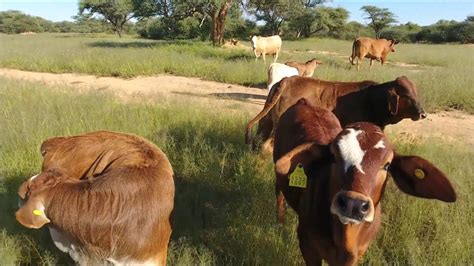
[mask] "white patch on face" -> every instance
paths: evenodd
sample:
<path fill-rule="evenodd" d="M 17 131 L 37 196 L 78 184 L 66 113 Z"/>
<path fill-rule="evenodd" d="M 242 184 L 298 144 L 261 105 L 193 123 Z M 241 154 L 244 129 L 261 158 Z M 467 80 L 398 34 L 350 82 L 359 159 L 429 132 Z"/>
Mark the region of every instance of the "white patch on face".
<path fill-rule="evenodd" d="M 384 149 L 385 147 L 383 139 L 381 139 L 374 147 L 374 148 L 379 149 Z"/>
<path fill-rule="evenodd" d="M 32 181 L 38 176 L 40 175 L 38 174 L 36 175 L 35 175 L 31 177 L 30 177 L 29 181 Z"/>
<path fill-rule="evenodd" d="M 363 132 L 362 130 L 356 130 L 349 127 L 347 134 L 342 136 L 340 140 L 338 141 L 337 145 L 339 149 L 341 156 L 344 161 L 344 169 L 346 173 L 350 166 L 355 166 L 361 173 L 365 174 L 362 168 L 361 163 L 366 152 L 361 149 L 360 144 L 357 138 L 357 136 Z"/>

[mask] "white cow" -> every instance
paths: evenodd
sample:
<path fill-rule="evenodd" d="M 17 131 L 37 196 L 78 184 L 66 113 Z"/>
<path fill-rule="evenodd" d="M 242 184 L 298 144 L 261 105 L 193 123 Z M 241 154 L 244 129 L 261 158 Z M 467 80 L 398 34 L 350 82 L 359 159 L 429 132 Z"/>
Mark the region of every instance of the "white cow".
<path fill-rule="evenodd" d="M 262 54 L 263 55 L 263 59 L 265 63 L 265 56 L 266 54 L 273 55 L 274 57 L 274 62 L 276 62 L 278 58 L 278 55 L 281 49 L 282 43 L 280 36 L 276 35 L 267 37 L 257 36 L 253 36 L 251 40 L 254 53 L 256 57 L 256 61 Z"/>
<path fill-rule="evenodd" d="M 269 68 L 268 71 L 268 82 L 267 80 L 268 87 L 267 87 L 269 92 L 270 91 L 273 85 L 280 81 L 282 79 L 286 77 L 289 77 L 298 75 L 298 69 L 293 67 L 288 66 L 284 64 L 278 63 L 272 63 Z"/>

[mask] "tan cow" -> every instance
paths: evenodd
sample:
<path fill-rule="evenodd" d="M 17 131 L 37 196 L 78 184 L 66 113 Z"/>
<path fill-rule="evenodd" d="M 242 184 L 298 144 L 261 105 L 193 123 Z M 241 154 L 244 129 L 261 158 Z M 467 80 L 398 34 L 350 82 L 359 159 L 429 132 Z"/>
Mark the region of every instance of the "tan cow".
<path fill-rule="evenodd" d="M 60 250 L 67 253 L 79 264 L 103 264 L 107 263 L 132 265 L 136 264 L 165 265 L 166 261 L 168 244 L 171 232 L 170 216 L 173 209 L 175 191 L 172 168 L 165 154 L 151 142 L 137 136 L 105 131 L 100 131 L 77 136 L 52 138 L 45 141 L 40 148 L 44 159 L 41 173 L 25 181 L 20 187 L 18 192 L 21 200 L 21 207 L 16 213 L 16 220 L 25 227 L 37 229 L 47 224 L 54 243 Z"/>
<path fill-rule="evenodd" d="M 267 37 L 258 36 L 254 36 L 251 38 L 252 48 L 256 57 L 256 61 L 260 56 L 263 56 L 264 63 L 265 61 L 265 55 L 269 54 L 274 56 L 274 62 L 276 62 L 278 58 L 278 56 L 281 50 L 282 42 L 280 36 L 276 35 Z"/>
<path fill-rule="evenodd" d="M 293 61 L 289 61 L 285 63 L 285 65 L 296 68 L 298 71 L 298 75 L 301 76 L 308 77 L 312 77 L 314 73 L 314 72 L 318 65 L 323 64 L 323 62 L 319 61 L 315 58 L 314 58 L 304 63 L 301 63 Z"/>
<path fill-rule="evenodd" d="M 361 61 L 365 58 L 370 58 L 370 68 L 373 64 L 373 59 L 381 62 L 382 66 L 386 60 L 387 56 L 390 52 L 395 52 L 394 46 L 400 42 L 395 40 L 379 39 L 373 39 L 365 37 L 361 37 L 354 40 L 352 49 L 352 53 L 349 59 L 350 63 L 353 65 L 357 64 L 357 70 L 361 69 L 360 68 Z M 353 62 L 357 58 L 356 64 Z"/>

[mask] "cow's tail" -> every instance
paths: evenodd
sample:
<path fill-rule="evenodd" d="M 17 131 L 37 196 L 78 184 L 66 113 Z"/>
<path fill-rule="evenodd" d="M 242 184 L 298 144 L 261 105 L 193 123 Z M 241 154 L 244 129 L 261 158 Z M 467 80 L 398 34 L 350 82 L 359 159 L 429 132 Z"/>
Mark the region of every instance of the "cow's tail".
<path fill-rule="evenodd" d="M 271 96 L 272 92 L 270 90 L 269 97 L 271 97 L 271 102 L 265 104 L 264 109 L 251 120 L 247 125 L 245 133 L 245 140 L 246 144 L 251 144 L 252 139 L 251 132 L 252 127 L 265 116 L 269 113 L 272 108 L 277 104 L 281 97 L 283 89 L 284 89 L 284 82 L 280 82 L 272 86 L 275 88 L 275 92 Z M 277 86 L 279 87 L 274 87 Z"/>
<path fill-rule="evenodd" d="M 356 42 L 359 40 L 357 39 L 353 41 L 352 52 L 351 56 L 349 58 L 349 62 L 353 65 L 355 65 L 354 60 L 356 56 Z"/>

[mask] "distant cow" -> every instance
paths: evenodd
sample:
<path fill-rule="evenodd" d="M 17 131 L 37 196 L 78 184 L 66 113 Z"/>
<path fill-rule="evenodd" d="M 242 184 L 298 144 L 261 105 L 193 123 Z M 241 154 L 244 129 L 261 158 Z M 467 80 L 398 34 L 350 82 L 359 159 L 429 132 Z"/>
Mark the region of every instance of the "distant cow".
<path fill-rule="evenodd" d="M 352 48 L 352 54 L 349 58 L 350 63 L 353 65 L 357 64 L 357 70 L 361 69 L 360 68 L 360 62 L 365 58 L 370 58 L 370 68 L 372 65 L 374 60 L 380 61 L 382 66 L 386 60 L 387 56 L 389 52 L 395 52 L 394 46 L 400 42 L 395 40 L 379 39 L 373 39 L 365 37 L 361 37 L 354 40 Z M 357 58 L 356 64 L 353 62 Z"/>
<path fill-rule="evenodd" d="M 245 133 L 246 144 L 251 144 L 251 130 L 254 124 L 259 122 L 257 134 L 264 143 L 264 150 L 270 151 L 272 146 L 272 135 L 277 122 L 281 114 L 303 97 L 312 105 L 333 111 L 343 126 L 353 122 L 364 121 L 372 122 L 382 128 L 389 124 L 395 124 L 406 118 L 410 118 L 415 121 L 427 117 L 418 101 L 417 90 L 414 84 L 407 78 L 403 76 L 389 82 L 378 84 L 372 81 L 352 82 L 333 82 L 310 78 L 295 76 L 284 79 L 274 85 L 268 96 L 263 110 L 252 119 L 247 125 Z"/>
<path fill-rule="evenodd" d="M 266 37 L 257 36 L 254 36 L 251 38 L 252 48 L 256 57 L 256 61 L 260 56 L 263 56 L 264 63 L 265 61 L 265 55 L 269 54 L 274 56 L 274 62 L 276 62 L 278 58 L 278 56 L 281 50 L 282 42 L 280 36 L 276 35 L 272 36 Z"/>
<path fill-rule="evenodd" d="M 413 196 L 450 202 L 456 201 L 456 194 L 447 177 L 435 165 L 418 156 L 405 156 L 397 154 L 381 129 L 372 123 L 358 122 L 347 126 L 341 130 L 336 117 L 326 110 L 309 106 L 301 99 L 297 104 L 286 111 L 280 119 L 275 136 L 275 152 L 274 156 L 277 192 L 281 190 L 277 197 L 281 198 L 285 196 L 289 205 L 298 213 L 298 224 L 297 233 L 301 252 L 307 265 L 321 265 L 323 259 L 330 265 L 356 265 L 366 251 L 380 229 L 382 210 L 381 203 L 389 172 L 400 190 Z M 298 165 L 302 165 L 306 178 L 305 188 L 290 187 L 288 178 Z M 280 222 L 285 217 L 279 216 Z"/>
<path fill-rule="evenodd" d="M 321 64 L 323 64 L 323 62 L 319 61 L 315 58 L 314 58 L 304 63 L 301 63 L 293 61 L 289 61 L 285 63 L 285 65 L 296 68 L 298 71 L 298 75 L 301 76 L 308 77 L 312 77 L 317 66 Z"/>
<path fill-rule="evenodd" d="M 166 261 L 168 244 L 171 232 L 170 217 L 174 204 L 174 185 L 172 168 L 165 154 L 151 142 L 137 136 L 104 131 L 100 131 L 77 136 L 52 138 L 45 141 L 40 148 L 44 159 L 41 173 L 24 182 L 20 187 L 18 192 L 22 203 L 20 208 L 16 213 L 16 220 L 26 227 L 37 229 L 47 224 L 54 243 L 60 250 L 67 253 L 79 264 L 102 264 L 107 262 L 115 264 L 138 264 L 165 265 Z"/>
<path fill-rule="evenodd" d="M 267 87 L 268 91 L 270 91 L 273 85 L 278 82 L 282 79 L 286 77 L 289 77 L 298 75 L 298 69 L 288 66 L 284 64 L 276 63 L 272 63 L 269 68 L 268 71 L 268 76 Z"/>

